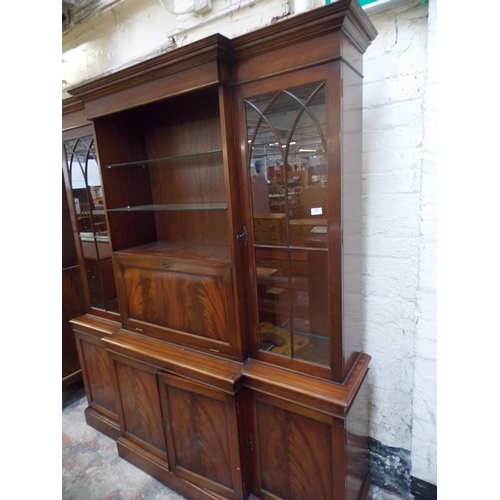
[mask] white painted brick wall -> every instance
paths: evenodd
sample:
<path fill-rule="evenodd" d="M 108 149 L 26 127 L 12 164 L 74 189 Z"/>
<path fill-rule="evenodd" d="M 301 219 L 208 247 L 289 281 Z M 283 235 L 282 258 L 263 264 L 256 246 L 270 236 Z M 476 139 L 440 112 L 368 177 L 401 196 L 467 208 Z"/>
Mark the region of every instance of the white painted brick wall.
<path fill-rule="evenodd" d="M 380 34 L 365 54 L 364 75 L 363 215 L 365 268 L 364 280 L 366 352 L 372 355 L 371 386 L 371 435 L 385 444 L 411 450 L 412 475 L 436 485 L 436 183 L 434 115 L 435 78 L 428 65 L 436 47 L 428 41 L 428 9 L 435 10 L 435 1 L 425 5 L 416 0 L 370 17 Z M 432 20 L 435 31 L 435 16 Z"/>
<path fill-rule="evenodd" d="M 423 131 L 421 185 L 420 236 L 419 241 L 419 276 L 417 292 L 417 312 L 419 319 L 415 334 L 415 358 L 412 439 L 412 475 L 437 485 L 437 389 L 436 385 L 437 365 L 437 305 L 436 301 L 437 285 L 437 237 L 436 233 L 437 177 L 437 134 L 436 130 L 437 120 L 437 58 L 436 54 L 437 14 L 437 0 L 431 0 L 429 4 L 426 77 L 423 107 Z"/>
<path fill-rule="evenodd" d="M 411 0 L 401 6 L 370 16 L 379 34 L 365 55 L 364 69 L 363 202 L 363 258 L 365 351 L 372 356 L 369 379 L 370 397 L 371 436 L 389 446 L 404 448 L 412 452 L 412 475 L 436 484 L 436 163 L 435 118 L 436 75 L 432 59 L 435 52 L 436 0 L 423 4 L 421 0 Z M 191 29 L 197 19 L 192 16 L 173 17 L 155 0 L 128 0 L 74 31 L 63 40 L 63 89 L 87 79 L 153 56 L 169 48 L 170 36 L 175 36 L 177 47 L 218 32 L 230 38 L 271 23 L 271 19 L 284 13 L 290 7 L 296 13 L 322 5 L 321 0 L 249 0 L 242 2 L 231 0 L 213 0 L 214 9 L 208 22 Z"/>

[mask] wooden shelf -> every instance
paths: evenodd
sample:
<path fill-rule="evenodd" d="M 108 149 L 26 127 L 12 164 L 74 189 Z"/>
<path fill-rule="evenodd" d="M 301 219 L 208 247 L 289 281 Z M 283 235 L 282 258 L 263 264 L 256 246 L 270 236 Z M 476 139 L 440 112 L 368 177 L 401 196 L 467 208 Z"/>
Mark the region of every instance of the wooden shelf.
<path fill-rule="evenodd" d="M 220 264 L 231 264 L 230 252 L 229 248 L 224 246 L 187 244 L 162 242 L 156 242 L 135 247 L 120 251 L 119 254 L 158 256 L 167 256 L 171 258 L 185 260 L 205 262 L 209 261 Z"/>

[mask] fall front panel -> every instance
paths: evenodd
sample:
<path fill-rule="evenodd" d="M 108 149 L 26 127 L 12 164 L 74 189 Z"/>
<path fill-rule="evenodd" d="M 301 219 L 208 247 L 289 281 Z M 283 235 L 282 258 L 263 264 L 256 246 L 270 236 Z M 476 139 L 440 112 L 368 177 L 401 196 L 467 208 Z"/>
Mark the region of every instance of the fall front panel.
<path fill-rule="evenodd" d="M 134 330 L 166 341 L 230 353 L 236 350 L 237 343 L 234 316 L 232 276 L 231 268 L 227 265 L 202 265 L 182 262 L 169 256 L 153 257 L 132 256 L 118 253 L 116 256 L 118 272 L 119 294 L 125 306 L 123 320 L 125 325 Z"/>

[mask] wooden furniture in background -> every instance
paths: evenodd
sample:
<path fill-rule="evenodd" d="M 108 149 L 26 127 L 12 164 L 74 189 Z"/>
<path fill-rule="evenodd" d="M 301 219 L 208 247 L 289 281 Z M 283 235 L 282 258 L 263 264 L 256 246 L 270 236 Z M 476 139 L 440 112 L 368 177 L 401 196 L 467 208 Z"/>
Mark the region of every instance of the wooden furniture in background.
<path fill-rule="evenodd" d="M 72 290 L 65 288 L 65 276 L 63 270 L 63 370 L 69 358 L 67 344 L 71 348 L 79 368 L 79 377 L 83 379 L 89 407 L 84 412 L 88 424 L 115 439 L 119 436 L 117 401 L 111 371 L 111 364 L 101 339 L 120 328 L 119 317 L 113 308 L 117 303 L 109 240 L 103 227 L 105 216 L 102 205 L 98 207 L 98 198 L 91 204 L 92 193 L 89 186 L 84 187 L 85 170 L 88 174 L 88 160 L 94 157 L 92 150 L 93 144 L 92 127 L 83 114 L 84 105 L 75 99 L 70 99 L 63 103 L 63 157 L 62 161 L 63 179 L 63 220 L 63 260 L 66 248 L 72 249 L 71 260 L 74 264 L 71 268 Z M 79 307 L 67 307 L 71 296 Z M 67 379 L 67 386 L 76 379 L 72 377 Z M 77 320 L 70 322 L 76 318 L 82 318 L 81 323 Z"/>
<path fill-rule="evenodd" d="M 377 33 L 355 0 L 342 0 L 231 40 L 218 34 L 69 90 L 84 106 L 85 118 L 92 122 L 103 186 L 106 225 L 111 247 L 120 318 L 87 314 L 73 320 L 89 402 L 87 422 L 116 439 L 119 455 L 191 499 L 358 500 L 366 498 L 369 487 L 367 434 L 368 430 L 367 374 L 370 357 L 362 352 L 361 307 L 361 158 L 362 54 Z M 300 191 L 283 179 L 283 210 L 273 214 L 270 195 L 260 167 L 274 164 L 278 158 L 282 164 L 305 163 L 316 175 Z"/>
<path fill-rule="evenodd" d="M 81 292 L 82 288 L 80 269 L 74 238 L 69 207 L 63 177 L 62 182 L 62 382 L 63 388 L 82 378 L 81 370 L 78 355 L 77 348 L 70 320 L 82 314 L 86 311 L 85 301 Z"/>

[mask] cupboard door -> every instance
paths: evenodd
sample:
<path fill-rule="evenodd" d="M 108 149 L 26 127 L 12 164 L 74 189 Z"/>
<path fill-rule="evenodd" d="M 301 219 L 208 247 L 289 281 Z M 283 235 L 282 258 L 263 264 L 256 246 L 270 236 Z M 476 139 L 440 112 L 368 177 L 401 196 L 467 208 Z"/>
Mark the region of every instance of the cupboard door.
<path fill-rule="evenodd" d="M 100 336 L 93 336 L 79 331 L 75 329 L 74 331 L 78 349 L 80 362 L 87 396 L 89 403 L 89 407 L 111 419 L 112 421 L 117 422 L 118 418 L 117 398 L 113 382 L 112 373 L 112 365 L 105 349 L 102 344 Z"/>
<path fill-rule="evenodd" d="M 254 469 L 253 474 L 254 479 L 253 492 L 256 497 L 263 500 L 274 500 L 278 499 L 289 500 L 330 500 L 343 497 L 337 485 L 335 475 L 342 480 L 343 466 L 343 433 L 342 424 L 328 415 L 265 394 L 253 393 L 253 433 L 249 437 L 253 458 Z M 333 489 L 338 496 L 333 496 Z"/>
<path fill-rule="evenodd" d="M 158 374 L 163 415 L 166 423 L 167 446 L 170 470 L 174 474 L 196 485 L 228 498 L 243 498 L 236 414 L 236 407 L 233 395 L 169 374 Z"/>
<path fill-rule="evenodd" d="M 115 353 L 109 353 L 114 362 L 117 385 L 120 397 L 120 403 L 119 415 L 122 438 L 129 441 L 158 459 L 166 465 L 167 459 L 164 433 L 156 375 L 157 369 L 149 365 L 123 357 Z"/>
<path fill-rule="evenodd" d="M 292 87 L 288 78 L 278 77 L 242 86 L 237 93 L 237 108 L 240 115 L 239 127 L 245 140 L 245 153 L 241 158 L 246 194 L 245 220 L 250 230 L 248 255 L 249 311 L 249 322 L 252 333 L 252 352 L 261 360 L 324 378 L 341 378 L 342 359 L 340 319 L 341 309 L 338 293 L 340 282 L 340 233 L 338 196 L 340 192 L 338 150 L 329 138 L 340 131 L 336 118 L 338 106 L 336 87 L 331 84 L 330 72 L 336 69 L 321 65 L 309 74 L 299 72 Z"/>

